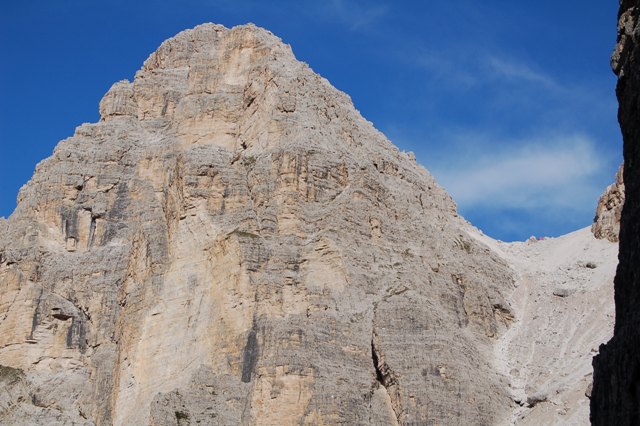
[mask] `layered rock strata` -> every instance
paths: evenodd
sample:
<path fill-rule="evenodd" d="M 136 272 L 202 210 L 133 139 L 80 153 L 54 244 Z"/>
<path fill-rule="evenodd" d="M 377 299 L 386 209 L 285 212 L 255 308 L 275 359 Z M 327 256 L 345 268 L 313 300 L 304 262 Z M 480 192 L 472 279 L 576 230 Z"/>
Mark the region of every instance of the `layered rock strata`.
<path fill-rule="evenodd" d="M 640 124 L 639 118 L 640 92 L 640 27 L 639 22 L 640 0 L 621 0 L 618 27 L 618 42 L 612 58 L 612 68 L 618 76 L 616 91 L 619 103 L 618 117 L 623 137 L 625 201 L 621 216 L 619 264 L 615 280 L 615 305 L 616 311 L 614 337 L 602 347 L 600 353 L 594 360 L 594 383 L 591 404 L 591 420 L 594 425 L 640 425 L 640 353 L 638 349 L 640 342 L 640 175 Z"/>

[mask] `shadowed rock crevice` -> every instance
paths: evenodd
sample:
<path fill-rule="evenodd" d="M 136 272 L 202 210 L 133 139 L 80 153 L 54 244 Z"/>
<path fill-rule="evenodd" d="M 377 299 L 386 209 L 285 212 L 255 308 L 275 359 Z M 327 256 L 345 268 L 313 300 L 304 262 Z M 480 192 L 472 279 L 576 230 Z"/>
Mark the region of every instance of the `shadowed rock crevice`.
<path fill-rule="evenodd" d="M 248 334 L 246 344 L 243 351 L 242 370 L 242 376 L 241 378 L 242 382 L 247 383 L 251 382 L 259 356 L 259 349 L 257 339 L 256 321 L 254 320 L 253 326 Z"/>
<path fill-rule="evenodd" d="M 89 235 L 87 245 L 88 249 L 89 248 L 93 247 L 96 230 L 96 217 L 92 215 L 90 225 Z"/>
<path fill-rule="evenodd" d="M 398 384 L 395 373 L 393 371 L 385 361 L 383 356 L 376 345 L 377 336 L 373 333 L 371 341 L 371 356 L 375 372 L 377 383 L 385 389 L 391 401 L 392 408 L 398 424 L 402 424 L 402 402 L 400 398 L 399 384 Z"/>
<path fill-rule="evenodd" d="M 386 388 L 396 385 L 396 380 L 394 376 L 393 372 L 389 367 L 386 362 L 380 360 L 374 341 L 372 337 L 371 343 L 371 347 L 372 359 L 376 374 L 376 379 L 380 384 Z"/>

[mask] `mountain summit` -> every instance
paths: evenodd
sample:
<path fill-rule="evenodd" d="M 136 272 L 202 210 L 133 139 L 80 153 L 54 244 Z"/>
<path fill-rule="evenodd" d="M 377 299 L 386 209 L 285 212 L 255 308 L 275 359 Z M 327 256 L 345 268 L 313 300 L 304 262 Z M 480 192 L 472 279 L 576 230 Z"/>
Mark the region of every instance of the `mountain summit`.
<path fill-rule="evenodd" d="M 0 380 L 7 392 L 0 397 L 0 420 L 5 423 L 104 425 L 235 424 L 497 424 L 508 418 L 518 405 L 509 386 L 513 378 L 496 359 L 496 345 L 519 317 L 509 300 L 521 277 L 506 255 L 457 215 L 455 203 L 410 153 L 401 152 L 356 111 L 350 99 L 294 57 L 289 47 L 269 32 L 251 25 L 230 28 L 206 23 L 167 40 L 145 62 L 133 81 L 116 82 L 100 102 L 100 122 L 78 126 L 73 136 L 59 143 L 52 157 L 39 164 L 32 179 L 21 189 L 16 210 L 0 227 Z M 525 378 L 516 390 L 525 394 Z M 528 405 L 543 404 L 533 396 Z"/>

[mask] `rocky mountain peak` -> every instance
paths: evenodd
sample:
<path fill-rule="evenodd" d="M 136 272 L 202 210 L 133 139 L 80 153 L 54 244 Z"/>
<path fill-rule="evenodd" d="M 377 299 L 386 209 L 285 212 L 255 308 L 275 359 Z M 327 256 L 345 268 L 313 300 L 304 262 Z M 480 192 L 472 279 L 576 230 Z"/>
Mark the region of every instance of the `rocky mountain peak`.
<path fill-rule="evenodd" d="M 100 102 L 100 122 L 79 126 L 73 136 L 61 142 L 21 191 L 18 206 L 0 237 L 0 310 L 0 363 L 26 373 L 14 389 L 9 422 L 33 412 L 47 422 L 54 407 L 62 424 L 171 424 L 177 413 L 199 421 L 227 423 L 360 423 L 369 418 L 388 422 L 421 422 L 436 411 L 443 420 L 452 414 L 454 400 L 432 397 L 454 386 L 461 398 L 479 403 L 455 409 L 462 416 L 492 419 L 509 406 L 509 400 L 490 364 L 491 341 L 508 325 L 508 306 L 501 293 L 514 285 L 508 265 L 466 234 L 453 202 L 410 154 L 402 153 L 356 111 L 349 98 L 295 59 L 290 48 L 270 33 L 250 25 L 231 29 L 207 23 L 164 42 L 131 81 L 116 82 Z M 54 401 L 47 409 L 29 401 Z M 467 376 L 470 368 L 483 374 Z"/>
<path fill-rule="evenodd" d="M 100 122 L 80 125 L 73 136 L 58 143 L 53 155 L 39 164 L 31 180 L 21 190 L 16 211 L 5 221 L 0 219 L 0 382 L 7 391 L 0 396 L 0 423 L 101 425 L 150 424 L 404 424 L 499 423 L 529 399 L 543 408 L 539 390 L 549 384 L 537 374 L 548 366 L 513 361 L 524 351 L 532 351 L 541 339 L 527 327 L 513 328 L 514 321 L 535 313 L 514 310 L 510 297 L 523 279 L 522 293 L 543 308 L 554 304 L 555 282 L 539 287 L 534 279 L 540 272 L 510 260 L 530 252 L 527 245 L 500 245 L 480 234 L 457 214 L 454 202 L 410 153 L 402 153 L 356 111 L 350 99 L 294 57 L 290 48 L 269 32 L 250 25 L 231 28 L 206 23 L 167 40 L 146 61 L 132 82 L 116 82 L 100 102 Z M 556 388 L 583 386 L 585 363 L 570 359 L 576 365 Z M 554 255 L 552 262 L 535 252 L 539 264 L 573 273 L 581 259 L 571 259 L 569 267 Z M 600 285 L 608 270 L 602 267 L 595 276 L 586 268 L 577 269 L 581 281 Z M 583 287 L 559 289 L 563 299 Z M 607 322 L 588 329 L 599 338 Z M 581 322 L 585 318 L 577 315 L 560 324 Z M 553 371 L 563 371 L 565 364 L 556 362 Z M 537 298 L 541 287 L 550 294 Z"/>
<path fill-rule="evenodd" d="M 296 60 L 289 46 L 269 32 L 250 24 L 228 29 L 220 25 L 204 24 L 190 30 L 184 31 L 166 41 L 147 59 L 131 85 L 124 81 L 115 84 L 102 100 L 100 110 L 102 121 L 119 116 L 134 117 L 148 126 L 170 126 L 179 142 L 186 144 L 213 144 L 232 150 L 248 149 L 256 147 L 260 149 L 291 143 L 318 144 L 318 140 L 348 143 L 346 135 L 330 133 L 350 133 L 343 124 L 330 121 L 363 121 L 355 111 L 348 96 L 336 90 L 325 80 L 317 75 L 306 65 Z"/>

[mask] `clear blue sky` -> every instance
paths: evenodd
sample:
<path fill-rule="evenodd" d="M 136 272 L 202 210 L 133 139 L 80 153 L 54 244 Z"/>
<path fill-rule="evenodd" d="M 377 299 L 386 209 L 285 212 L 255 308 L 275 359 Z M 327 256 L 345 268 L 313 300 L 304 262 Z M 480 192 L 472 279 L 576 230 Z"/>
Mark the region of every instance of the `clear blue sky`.
<path fill-rule="evenodd" d="M 415 152 L 418 159 L 454 197 L 463 216 L 492 236 L 503 240 L 524 239 L 531 235 L 559 235 L 591 224 L 599 194 L 613 179 L 621 158 L 621 139 L 616 120 L 615 79 L 609 67 L 609 57 L 615 42 L 617 1 L 540 0 L 533 2 L 457 0 L 417 1 L 350 0 L 298 1 L 185 0 L 173 1 L 2 0 L 0 7 L 0 185 L 0 217 L 12 213 L 18 189 L 30 178 L 37 162 L 50 155 L 58 141 L 72 135 L 77 125 L 98 120 L 98 102 L 114 81 L 133 78 L 134 73 L 163 40 L 202 22 L 214 22 L 230 26 L 250 22 L 269 29 L 292 46 L 295 55 L 352 97 L 358 110 L 402 149 Z"/>

